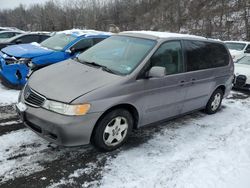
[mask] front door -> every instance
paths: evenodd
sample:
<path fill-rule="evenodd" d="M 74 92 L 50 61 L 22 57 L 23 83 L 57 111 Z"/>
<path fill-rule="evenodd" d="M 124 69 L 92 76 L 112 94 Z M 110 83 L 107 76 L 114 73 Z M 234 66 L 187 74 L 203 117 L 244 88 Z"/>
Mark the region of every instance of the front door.
<path fill-rule="evenodd" d="M 161 78 L 151 78 L 143 80 L 144 88 L 145 92 L 143 98 L 144 96 L 144 104 L 143 125 L 148 124 L 165 119 L 175 116 L 179 114 L 183 105 L 183 102 L 185 98 L 186 91 L 184 82 L 185 78 L 183 62 L 183 56 L 181 42 L 179 41 L 170 41 L 162 44 L 152 57 L 151 56 L 150 63 L 150 68 L 154 66 L 158 66 L 166 68 L 166 76 Z"/>

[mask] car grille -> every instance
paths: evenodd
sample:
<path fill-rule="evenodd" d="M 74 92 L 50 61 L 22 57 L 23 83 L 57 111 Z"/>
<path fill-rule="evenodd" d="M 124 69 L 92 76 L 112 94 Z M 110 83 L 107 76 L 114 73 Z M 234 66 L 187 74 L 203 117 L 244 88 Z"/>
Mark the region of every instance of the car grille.
<path fill-rule="evenodd" d="M 44 103 L 46 99 L 46 98 L 34 91 L 27 85 L 24 90 L 24 98 L 26 103 L 34 107 L 41 107 Z"/>

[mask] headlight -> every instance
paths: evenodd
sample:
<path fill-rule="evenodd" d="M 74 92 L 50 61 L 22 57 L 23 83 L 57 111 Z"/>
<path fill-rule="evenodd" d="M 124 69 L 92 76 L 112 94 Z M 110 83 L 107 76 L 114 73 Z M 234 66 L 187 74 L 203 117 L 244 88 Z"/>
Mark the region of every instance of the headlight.
<path fill-rule="evenodd" d="M 28 65 L 31 61 L 30 59 L 22 58 L 18 60 L 17 59 L 13 57 L 14 58 L 9 59 L 5 59 L 7 65 L 12 64 L 24 64 Z"/>
<path fill-rule="evenodd" d="M 91 106 L 90 104 L 72 105 L 67 104 L 59 102 L 54 101 L 46 100 L 43 106 L 46 109 L 56 112 L 60 114 L 72 116 L 78 116 L 85 115 L 89 110 Z"/>
<path fill-rule="evenodd" d="M 22 58 L 18 60 L 17 63 L 22 64 L 28 64 L 31 60 L 30 59 Z"/>
<path fill-rule="evenodd" d="M 36 66 L 35 65 L 31 60 L 27 62 L 27 66 L 32 69 Z"/>

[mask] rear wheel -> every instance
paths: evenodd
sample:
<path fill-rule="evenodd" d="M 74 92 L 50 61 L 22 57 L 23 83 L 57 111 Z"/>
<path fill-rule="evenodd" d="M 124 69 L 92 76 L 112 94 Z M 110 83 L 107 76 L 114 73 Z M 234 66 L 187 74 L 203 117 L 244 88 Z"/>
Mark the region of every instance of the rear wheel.
<path fill-rule="evenodd" d="M 100 149 L 104 151 L 109 151 L 117 149 L 119 147 L 125 143 L 132 129 L 133 125 L 133 117 L 130 112 L 124 109 L 118 109 L 112 111 L 108 113 L 98 122 L 96 126 L 97 126 L 93 134 L 92 141 L 95 146 Z"/>
<path fill-rule="evenodd" d="M 219 89 L 216 89 L 210 98 L 206 106 L 205 111 L 208 114 L 212 114 L 216 113 L 219 109 L 220 108 L 223 97 L 223 93 L 222 89 L 218 88 Z"/>

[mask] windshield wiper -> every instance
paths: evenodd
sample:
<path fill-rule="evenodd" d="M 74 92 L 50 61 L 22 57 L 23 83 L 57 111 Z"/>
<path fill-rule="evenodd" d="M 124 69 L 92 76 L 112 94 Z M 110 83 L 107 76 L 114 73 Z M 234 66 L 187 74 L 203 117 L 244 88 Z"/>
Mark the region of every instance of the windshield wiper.
<path fill-rule="evenodd" d="M 116 71 L 112 70 L 107 67 L 103 65 L 97 64 L 99 63 L 93 62 L 82 61 L 77 57 L 75 58 L 78 62 L 89 65 L 96 67 L 102 68 L 102 70 L 103 70 L 110 73 L 114 74 L 118 74 Z"/>

